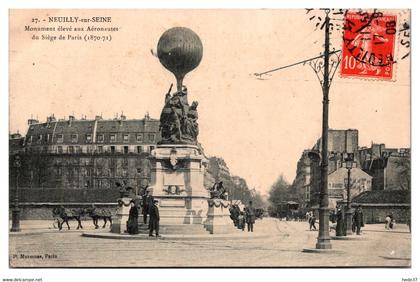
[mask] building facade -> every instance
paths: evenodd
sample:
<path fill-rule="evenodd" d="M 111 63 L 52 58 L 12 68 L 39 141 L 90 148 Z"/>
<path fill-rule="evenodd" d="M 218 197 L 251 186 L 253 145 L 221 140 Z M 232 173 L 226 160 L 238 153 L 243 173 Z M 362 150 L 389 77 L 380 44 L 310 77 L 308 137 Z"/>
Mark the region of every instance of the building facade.
<path fill-rule="evenodd" d="M 330 207 L 336 207 L 338 203 L 345 203 L 348 201 L 347 197 L 348 181 L 348 169 L 344 167 L 341 167 L 336 170 L 328 175 L 328 187 L 329 195 Z M 372 187 L 372 176 L 371 176 L 359 168 L 354 161 L 353 166 L 350 170 L 350 201 L 360 194 L 367 191 L 371 191 Z"/>
<path fill-rule="evenodd" d="M 364 148 L 359 148 L 358 136 L 359 136 L 358 130 L 354 129 L 339 130 L 329 129 L 328 134 L 328 180 L 329 202 L 330 208 L 335 208 L 338 202 L 347 202 L 347 177 L 346 160 L 351 153 L 353 156 L 353 166 L 351 170 L 351 176 L 350 189 L 351 199 L 364 192 L 374 189 L 375 178 L 373 170 L 369 171 L 365 169 L 366 162 L 370 157 L 368 150 Z M 321 144 L 322 140 L 318 139 L 312 149 L 304 150 L 297 164 L 296 175 L 292 186 L 297 196 L 296 198 L 299 203 L 301 209 L 306 209 L 315 208 L 319 205 L 320 185 L 321 173 L 320 168 Z M 384 146 L 381 151 L 377 146 L 373 148 L 374 152 L 380 156 Z M 314 155 L 319 157 L 314 159 Z"/>
<path fill-rule="evenodd" d="M 115 183 L 124 182 L 138 191 L 148 185 L 150 177 L 150 164 L 147 158 L 159 140 L 159 120 L 152 119 L 147 115 L 142 119 L 128 119 L 124 116 L 110 120 L 105 120 L 98 116 L 94 119 L 76 119 L 71 115 L 68 120 L 56 120 L 54 116 L 49 116 L 45 122 L 41 123 L 33 119 L 28 120 L 29 127 L 26 136 L 22 139 L 20 148 L 13 147 L 9 154 L 13 155 L 19 152 L 22 160 L 22 165 L 18 172 L 11 168 L 10 187 L 14 187 L 17 180 L 19 187 L 20 200 L 24 202 L 54 202 L 115 201 L 118 194 Z M 9 144 L 15 144 L 17 139 L 9 139 Z M 10 160 L 12 165 L 13 157 L 11 156 Z"/>
<path fill-rule="evenodd" d="M 363 170 L 370 174 L 373 178 L 372 189 L 376 191 L 385 190 L 410 190 L 411 176 L 411 150 L 408 148 L 386 148 L 384 144 L 372 144 L 370 148 L 364 147 L 360 148 L 359 153 L 361 166 Z"/>

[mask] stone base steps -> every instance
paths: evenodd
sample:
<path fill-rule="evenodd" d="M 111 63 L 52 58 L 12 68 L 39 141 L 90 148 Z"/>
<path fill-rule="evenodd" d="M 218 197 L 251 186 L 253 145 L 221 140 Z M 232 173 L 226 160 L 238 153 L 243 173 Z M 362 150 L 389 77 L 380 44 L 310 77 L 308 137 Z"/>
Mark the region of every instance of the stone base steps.
<path fill-rule="evenodd" d="M 160 224 L 159 229 L 159 233 L 161 234 L 182 235 L 205 235 L 209 234 L 209 233 L 202 224 Z M 148 229 L 148 225 L 143 224 L 139 224 L 139 233 L 142 234 L 148 234 L 149 230 Z"/>

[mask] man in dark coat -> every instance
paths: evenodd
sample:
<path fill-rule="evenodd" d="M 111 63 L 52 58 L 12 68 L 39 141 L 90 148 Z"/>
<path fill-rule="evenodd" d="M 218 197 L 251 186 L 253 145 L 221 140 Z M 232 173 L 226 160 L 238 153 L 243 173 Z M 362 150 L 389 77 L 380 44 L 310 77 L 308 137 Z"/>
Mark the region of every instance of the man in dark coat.
<path fill-rule="evenodd" d="M 316 219 L 316 218 L 313 212 L 314 211 L 310 211 L 309 213 L 309 217 L 308 222 L 310 227 L 310 231 L 315 230 L 317 230 L 316 225 L 315 227 Z"/>
<path fill-rule="evenodd" d="M 361 208 L 362 207 L 358 206 L 353 216 L 354 220 L 355 228 L 356 226 L 356 234 L 359 235 L 360 235 L 361 231 L 361 227 L 364 227 L 363 213 Z"/>
<path fill-rule="evenodd" d="M 148 197 L 149 191 L 146 190 L 143 196 L 142 197 L 142 207 L 143 223 L 145 224 L 147 223 L 148 207 Z"/>
<path fill-rule="evenodd" d="M 253 232 L 253 226 L 255 222 L 255 209 L 252 204 L 252 201 L 249 201 L 249 205 L 245 208 L 245 218 L 247 225 L 248 232 Z"/>
<path fill-rule="evenodd" d="M 338 204 L 337 209 L 337 217 L 336 232 L 336 236 L 344 236 L 345 234 L 345 225 L 344 216 L 344 212 L 341 205 L 340 207 Z"/>
<path fill-rule="evenodd" d="M 153 237 L 153 231 L 155 231 L 156 235 L 156 237 L 160 237 L 159 232 L 159 222 L 160 220 L 159 209 L 157 205 L 158 201 L 156 200 L 154 200 L 152 205 L 149 208 L 149 217 L 150 215 L 149 222 L 149 236 L 152 237 Z"/>

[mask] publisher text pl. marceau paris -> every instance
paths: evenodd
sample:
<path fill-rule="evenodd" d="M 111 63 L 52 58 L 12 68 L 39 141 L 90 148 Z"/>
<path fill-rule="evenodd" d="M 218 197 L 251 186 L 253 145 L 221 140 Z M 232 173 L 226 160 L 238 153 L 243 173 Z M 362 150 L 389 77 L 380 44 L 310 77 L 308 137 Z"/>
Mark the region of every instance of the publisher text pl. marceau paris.
<path fill-rule="evenodd" d="M 85 22 L 111 22 L 111 17 L 93 17 L 89 18 L 71 17 L 48 17 L 48 21 L 51 22 L 59 22 L 63 23 L 65 22 L 76 23 L 80 21 Z"/>

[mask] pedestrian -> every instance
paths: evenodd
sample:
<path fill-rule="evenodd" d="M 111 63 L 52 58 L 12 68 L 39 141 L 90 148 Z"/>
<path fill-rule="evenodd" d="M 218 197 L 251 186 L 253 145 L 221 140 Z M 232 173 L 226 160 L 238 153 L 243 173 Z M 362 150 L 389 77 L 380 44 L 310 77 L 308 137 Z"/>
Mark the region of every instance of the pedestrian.
<path fill-rule="evenodd" d="M 391 218 L 388 214 L 388 216 L 386 216 L 385 221 L 385 229 L 388 230 L 390 229 L 391 222 Z"/>
<path fill-rule="evenodd" d="M 159 232 L 159 224 L 160 218 L 158 204 L 158 200 L 153 200 L 153 204 L 149 207 L 149 237 L 153 237 L 153 231 L 155 231 L 156 237 L 160 237 Z"/>
<path fill-rule="evenodd" d="M 389 215 L 390 219 L 390 227 L 389 225 L 390 229 L 394 229 L 395 225 L 395 221 L 392 213 Z"/>
<path fill-rule="evenodd" d="M 345 236 L 344 215 L 344 213 L 342 207 L 343 206 L 337 205 L 337 219 L 336 232 L 336 236 Z"/>
<path fill-rule="evenodd" d="M 407 222 L 408 227 L 409 229 L 410 234 L 411 232 L 411 217 L 412 216 L 408 217 Z"/>
<path fill-rule="evenodd" d="M 310 229 L 311 232 L 312 228 L 315 230 L 317 230 L 316 226 L 315 225 L 316 221 L 316 217 L 314 216 L 313 211 L 310 211 L 309 214 L 309 219 L 308 221 Z"/>
<path fill-rule="evenodd" d="M 133 201 L 130 203 L 131 207 L 129 211 L 129 217 L 127 223 L 127 232 L 132 235 L 137 234 L 139 233 L 138 224 L 138 215 L 139 215 L 138 211 L 138 207 Z"/>
<path fill-rule="evenodd" d="M 239 212 L 238 221 L 238 228 L 242 230 L 243 232 L 245 228 L 245 219 L 244 212 L 242 211 Z"/>
<path fill-rule="evenodd" d="M 146 224 L 147 224 L 148 207 L 148 196 L 149 192 L 150 191 L 146 190 L 142 198 L 142 207 L 143 223 Z"/>
<path fill-rule="evenodd" d="M 249 201 L 249 205 L 245 208 L 245 217 L 247 225 L 248 232 L 253 232 L 253 226 L 255 222 L 255 209 L 253 206 L 253 205 L 252 201 Z"/>
<path fill-rule="evenodd" d="M 361 227 L 364 227 L 364 223 L 363 214 L 361 206 L 358 206 L 353 216 L 354 218 L 355 225 L 356 229 L 356 234 L 359 235 L 361 234 Z"/>

